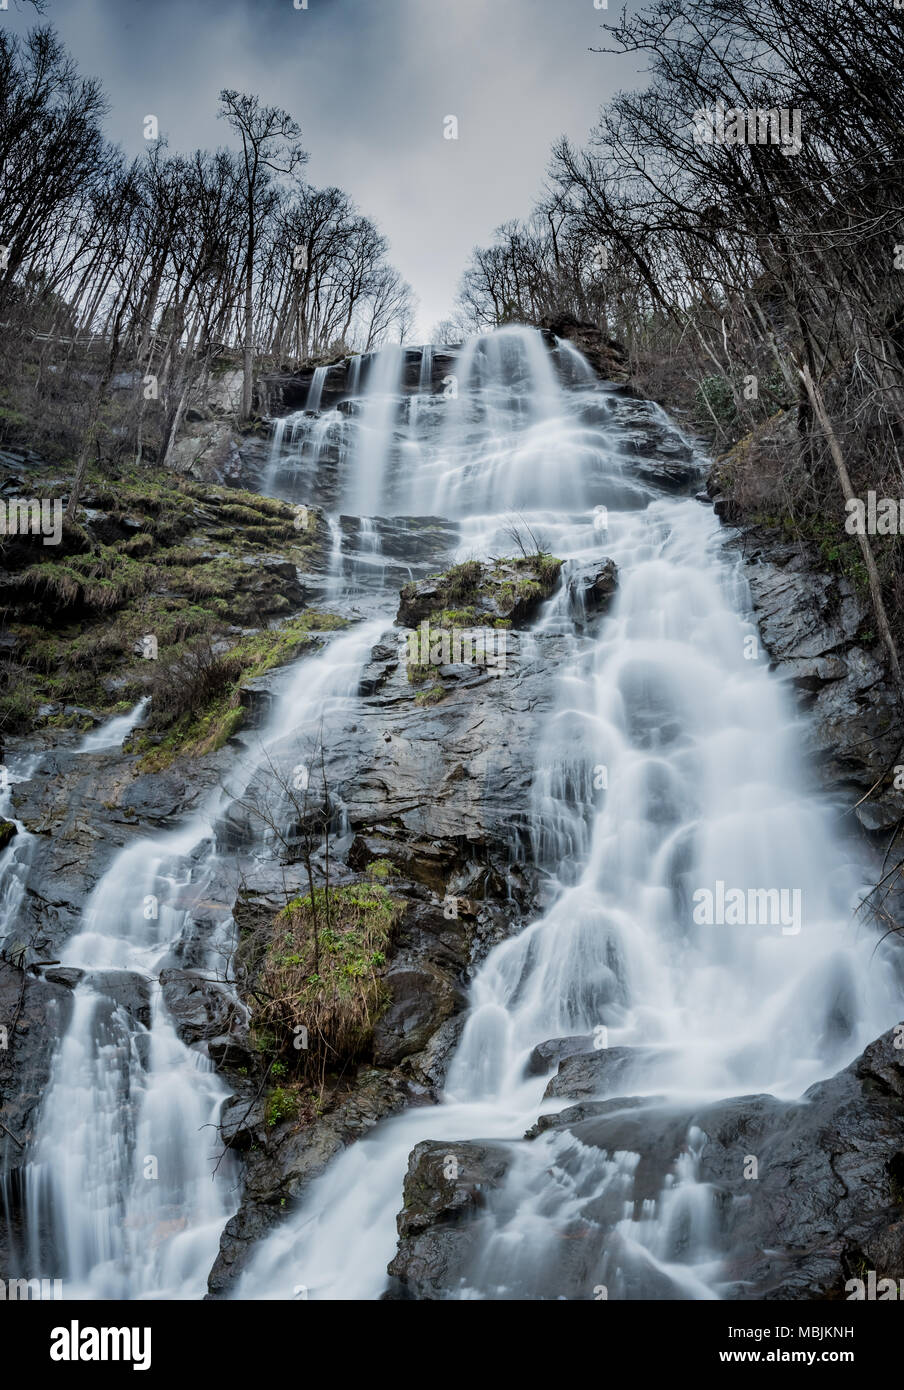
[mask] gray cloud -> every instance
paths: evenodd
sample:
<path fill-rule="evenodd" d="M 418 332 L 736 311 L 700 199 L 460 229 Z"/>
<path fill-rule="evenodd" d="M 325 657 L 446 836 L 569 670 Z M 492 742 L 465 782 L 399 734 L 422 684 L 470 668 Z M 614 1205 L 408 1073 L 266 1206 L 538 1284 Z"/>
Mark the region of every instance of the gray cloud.
<path fill-rule="evenodd" d="M 455 286 L 473 244 L 486 241 L 500 221 L 526 213 L 542 182 L 551 143 L 562 132 L 582 140 L 606 97 L 635 78 L 625 60 L 588 51 L 603 38 L 599 25 L 609 17 L 589 0 L 308 0 L 308 10 L 296 10 L 288 0 L 49 0 L 46 18 L 57 27 L 83 69 L 102 78 L 111 102 L 109 133 L 131 153 L 141 152 L 143 116 L 155 114 L 173 149 L 226 143 L 229 134 L 216 117 L 217 94 L 224 85 L 259 92 L 266 102 L 283 105 L 299 119 L 311 158 L 307 172 L 312 181 L 343 186 L 390 238 L 393 260 L 420 296 L 419 331 L 422 336 L 451 309 Z M 20 30 L 35 22 L 30 5 L 0 15 L 0 21 Z M 443 118 L 458 116 L 460 139 L 443 139 Z"/>

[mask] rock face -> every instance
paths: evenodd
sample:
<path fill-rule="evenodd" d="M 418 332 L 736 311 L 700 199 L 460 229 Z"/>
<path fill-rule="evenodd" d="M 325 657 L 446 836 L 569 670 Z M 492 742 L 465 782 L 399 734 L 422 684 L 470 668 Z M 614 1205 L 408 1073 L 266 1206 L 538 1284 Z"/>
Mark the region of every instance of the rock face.
<path fill-rule="evenodd" d="M 404 1205 L 397 1222 L 400 1239 L 399 1252 L 389 1266 L 390 1298 L 428 1300 L 445 1297 L 456 1290 L 449 1281 L 451 1272 L 463 1266 L 471 1246 L 474 1219 L 485 1205 L 487 1193 L 501 1186 L 511 1162 L 510 1153 L 504 1145 L 478 1142 L 446 1143 L 428 1141 L 418 1144 L 411 1153 L 404 1189 Z"/>
<path fill-rule="evenodd" d="M 567 339 L 581 352 L 602 379 L 623 382 L 628 380 L 630 373 L 628 354 L 624 346 L 613 338 L 606 338 L 596 324 L 579 320 L 569 315 L 545 316 L 540 322 L 540 329 L 554 341 L 556 337 Z"/>
<path fill-rule="evenodd" d="M 353 1092 L 327 1116 L 306 1125 L 284 1125 L 276 1135 L 267 1124 L 264 1107 L 254 1104 L 253 1097 L 237 1095 L 226 1107 L 221 1124 L 222 1136 L 235 1148 L 252 1151 L 246 1157 L 244 1198 L 238 1211 L 226 1225 L 220 1243 L 220 1250 L 209 1279 L 210 1297 L 226 1295 L 247 1264 L 255 1245 L 285 1214 L 286 1204 L 296 1200 L 342 1149 L 367 1134 L 381 1119 L 427 1099 L 422 1089 L 398 1075 L 374 1068 L 362 1067 L 355 1078 Z M 291 1296 L 291 1273 L 287 1280 L 287 1297 Z"/>
<path fill-rule="evenodd" d="M 668 1275 L 635 1258 L 616 1230 L 627 1202 L 658 1202 L 690 1145 L 697 1154 L 699 1179 L 708 1186 L 712 1252 L 723 1261 L 722 1297 L 743 1300 L 845 1299 L 845 1281 L 873 1268 L 879 1277 L 904 1278 L 904 1222 L 901 1199 L 904 1170 L 904 1056 L 892 1031 L 870 1045 L 856 1061 L 833 1078 L 810 1088 L 798 1103 L 767 1096 L 746 1096 L 691 1110 L 636 1098 L 583 1102 L 557 1115 L 545 1115 L 521 1146 L 481 1143 L 419 1143 L 410 1156 L 389 1297 L 455 1298 L 463 1287 L 478 1297 L 593 1299 L 595 1283 L 605 1274 L 610 1298 L 683 1298 L 691 1295 Z M 532 1193 L 565 1189 L 584 1194 L 564 1207 L 552 1241 L 506 1261 L 507 1286 L 500 1292 L 486 1237 L 502 1227 L 512 1202 L 525 1199 L 524 1182 Z M 606 1196 L 611 1154 L 638 1154 L 611 1196 Z M 521 1188 L 508 1194 L 511 1177 L 520 1162 Z M 755 1183 L 750 1177 L 750 1156 L 758 1163 Z M 584 1066 L 593 1057 L 573 1058 Z"/>
<path fill-rule="evenodd" d="M 406 585 L 401 591 L 397 622 L 406 628 L 415 628 L 426 619 L 439 624 L 443 612 L 453 611 L 454 617 L 445 619 L 443 626 L 494 625 L 501 623 L 514 627 L 525 627 L 531 622 L 540 606 L 556 590 L 562 563 L 549 557 L 533 559 L 498 560 L 491 564 L 472 561 L 456 566 L 445 574 L 434 576 Z M 600 570 L 600 581 L 604 590 L 608 578 Z M 612 571 L 611 583 L 614 589 L 614 563 L 607 561 Z"/>
<path fill-rule="evenodd" d="M 10 1269 L 10 1240 L 19 1252 L 24 1248 L 21 1201 L 23 1166 L 40 1104 L 49 1081 L 52 1060 L 58 1039 L 68 1024 L 72 1006 L 71 989 L 63 984 L 14 967 L 4 960 L 0 960 L 0 1035 L 3 1041 L 0 1051 L 0 1165 L 6 1173 L 7 1202 L 11 1231 L 7 1231 L 6 1218 L 0 1225 L 0 1271 Z"/>
<path fill-rule="evenodd" d="M 586 622 L 607 610 L 617 589 L 617 567 L 610 558 L 600 561 L 569 568 L 566 579 L 572 615 L 577 623 L 583 626 Z"/>
<path fill-rule="evenodd" d="M 757 531 L 745 535 L 746 575 L 763 645 L 780 674 L 791 682 L 809 711 L 806 750 L 825 784 L 848 795 L 862 826 L 871 831 L 884 831 L 896 825 L 904 811 L 904 793 L 894 787 L 893 766 L 901 762 L 904 739 L 896 695 L 889 679 L 883 649 L 877 645 L 867 598 L 844 577 L 819 571 L 814 554 L 805 546 L 790 543 L 776 544 Z"/>
<path fill-rule="evenodd" d="M 257 385 L 257 406 L 264 415 L 277 416 L 305 408 L 316 368 L 312 366 L 298 371 L 287 370 L 263 374 Z M 327 367 L 320 398 L 320 410 L 333 409 L 349 395 L 352 388 L 355 357 L 349 356 L 330 364 L 322 364 Z M 420 347 L 404 351 L 401 386 L 404 391 L 419 390 L 422 355 Z M 431 387 L 435 392 L 442 387 L 444 377 L 454 370 L 455 353 L 434 348 L 431 370 Z M 357 393 L 366 389 L 368 375 L 373 359 L 369 355 L 359 357 Z"/>
<path fill-rule="evenodd" d="M 165 1002 L 173 1019 L 178 1035 L 189 1045 L 201 1042 L 208 1043 L 211 1055 L 220 1054 L 231 1044 L 235 1046 L 244 1036 L 245 1015 L 235 998 L 234 992 L 219 982 L 189 970 L 165 969 L 160 973 L 160 982 Z"/>

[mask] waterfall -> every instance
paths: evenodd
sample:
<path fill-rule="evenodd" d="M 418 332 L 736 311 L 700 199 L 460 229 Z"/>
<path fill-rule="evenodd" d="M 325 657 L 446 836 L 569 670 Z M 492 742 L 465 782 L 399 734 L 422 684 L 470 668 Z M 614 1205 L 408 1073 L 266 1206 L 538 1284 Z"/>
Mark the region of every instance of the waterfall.
<path fill-rule="evenodd" d="M 598 379 L 589 363 L 571 341 L 557 336 L 556 340 L 556 348 L 566 379 L 570 384 L 579 385 L 594 385 Z"/>
<path fill-rule="evenodd" d="M 161 993 L 160 970 L 179 964 L 187 946 L 200 975 L 210 979 L 235 945 L 230 906 L 238 887 L 238 867 L 218 848 L 218 828 L 232 801 L 243 794 L 259 763 L 256 758 L 236 771 L 230 791 L 217 790 L 182 828 L 135 841 L 119 853 L 87 902 L 81 928 L 62 951 L 63 965 L 84 972 L 76 988 L 71 1022 L 58 1046 L 23 1179 L 29 1247 L 18 1254 L 23 1270 L 50 1267 L 63 1278 L 65 1298 L 201 1298 L 224 1223 L 235 1206 L 235 1172 L 218 1138 L 217 1118 L 228 1091 L 204 1051 L 190 1048 L 179 1039 Z M 314 725 L 329 705 L 349 700 L 357 688 L 358 673 L 384 624 L 371 622 L 337 635 L 324 651 L 296 668 L 261 736 L 260 759 L 297 729 Z"/>
<path fill-rule="evenodd" d="M 359 394 L 362 362 L 363 358 L 362 354 L 358 353 L 350 357 L 347 375 L 347 396 L 354 398 Z"/>
<path fill-rule="evenodd" d="M 464 1032 L 449 1069 L 443 1103 L 386 1119 L 366 1141 L 346 1148 L 306 1191 L 298 1209 L 260 1244 L 235 1291 L 238 1298 L 285 1298 L 301 1283 L 311 1298 L 377 1299 L 386 1287 L 408 1155 L 420 1140 L 498 1139 L 513 1149 L 503 1194 L 488 1198 L 493 1233 L 483 1238 L 467 1297 L 554 1297 L 563 1226 L 596 1193 L 598 1239 L 618 1242 L 619 1264 L 602 1269 L 615 1296 L 632 1296 L 642 1272 L 681 1298 L 718 1298 L 724 1258 L 714 1244 L 712 1196 L 699 1174 L 700 1133 L 689 1130 L 679 1167 L 638 1221 L 626 1218 L 641 1153 L 581 1150 L 569 1133 L 551 1131 L 528 1145 L 518 1142 L 542 1110 L 547 1079 L 525 1072 L 532 1047 L 551 1038 L 605 1033 L 608 1047 L 630 1049 L 637 1068 L 614 1095 L 650 1096 L 650 1136 L 656 1126 L 653 1097 L 700 1100 L 764 1091 L 790 1098 L 844 1065 L 897 1018 L 898 996 L 891 955 L 853 914 L 868 886 L 866 871 L 840 836 L 833 806 L 809 792 L 800 756 L 801 717 L 763 659 L 748 659 L 755 634 L 739 560 L 713 513 L 688 497 L 665 497 L 633 471 L 630 430 L 618 430 L 614 388 L 598 384 L 590 396 L 576 348 L 564 351 L 574 389 L 559 384 L 539 334 L 514 327 L 464 345 L 439 433 L 418 426 L 416 439 L 399 442 L 387 400 L 395 363 L 384 362 L 369 429 L 384 431 L 346 456 L 345 494 L 382 516 L 404 495 L 418 513 L 460 518 L 460 557 L 505 553 L 514 518 L 571 565 L 610 555 L 619 567 L 619 592 L 594 641 L 575 634 L 564 594 L 550 603 L 538 628 L 565 639 L 554 710 L 538 733 L 530 817 L 534 854 L 555 888 L 547 913 L 492 950 L 474 977 Z M 748 895 L 784 889 L 801 910 L 770 927 L 712 924 L 694 920 L 695 893 L 721 883 Z M 601 506 L 608 512 L 604 533 L 596 524 Z M 662 413 L 648 408 L 646 418 L 662 426 Z"/>
<path fill-rule="evenodd" d="M 361 670 L 396 616 L 400 570 L 389 553 L 393 518 L 446 517 L 457 524 L 457 559 L 511 554 L 514 534 L 535 539 L 573 568 L 611 556 L 620 574 L 614 605 L 590 635 L 576 629 L 565 586 L 547 605 L 524 647 L 540 662 L 554 637 L 553 710 L 537 725 L 528 818 L 531 853 L 549 885 L 543 914 L 491 949 L 474 972 L 466 1018 L 440 1103 L 396 1114 L 337 1155 L 254 1252 L 234 1292 L 238 1298 L 290 1298 L 300 1284 L 311 1298 L 378 1299 L 386 1288 L 409 1153 L 422 1140 L 494 1139 L 512 1153 L 503 1188 L 487 1197 L 487 1221 L 461 1298 L 572 1297 L 561 1230 L 579 1215 L 613 1296 L 633 1297 L 640 1281 L 655 1277 L 672 1298 L 719 1298 L 726 1278 L 709 1189 L 700 1172 L 701 1132 L 689 1125 L 675 1173 L 632 1214 L 642 1156 L 666 1106 L 766 1091 L 789 1099 L 845 1064 L 898 1017 L 892 948 L 853 913 L 868 887 L 868 870 L 840 833 L 834 806 L 810 790 L 800 755 L 802 716 L 759 654 L 740 560 L 712 512 L 687 496 L 666 496 L 636 467 L 642 453 L 624 408 L 681 442 L 661 412 L 598 382 L 572 344 L 551 353 L 538 332 L 514 326 L 464 343 L 442 392 L 433 395 L 429 348 L 422 353 L 416 410 L 402 420 L 404 352 L 391 346 L 368 358 L 351 359 L 348 416 L 277 420 L 265 476 L 278 494 L 326 506 L 332 546 L 326 593 L 353 599 L 359 622 L 289 669 L 260 742 L 183 826 L 129 841 L 96 886 L 63 961 L 81 971 L 70 1024 L 57 1050 L 24 1175 L 30 1244 L 22 1268 L 60 1270 L 69 1298 L 201 1297 L 223 1225 L 238 1202 L 236 1175 L 220 1151 L 215 1122 L 227 1091 L 204 1052 L 179 1040 L 158 977 L 190 946 L 193 966 L 207 976 L 236 939 L 230 910 L 244 862 L 225 850 L 224 819 L 278 747 L 294 748 L 330 712 L 353 728 Z M 542 1100 L 548 1078 L 529 1074 L 525 1063 L 539 1042 L 601 1033 L 630 1058 L 630 1084 L 600 1094 L 635 1098 L 636 1147 L 590 1148 L 559 1129 L 522 1142 L 539 1114 L 570 1103 Z M 696 894 L 719 886 L 744 894 L 787 892 L 796 909 L 770 927 L 707 923 L 695 915 Z"/>
<path fill-rule="evenodd" d="M 421 350 L 421 357 L 419 369 L 419 377 L 418 390 L 419 394 L 428 394 L 432 388 L 432 380 L 434 357 L 434 347 L 426 344 Z"/>
<path fill-rule="evenodd" d="M 128 713 L 114 718 L 87 734 L 78 751 L 82 753 L 91 753 L 120 748 L 125 739 L 140 722 L 150 702 L 150 697 L 143 697 Z"/>
<path fill-rule="evenodd" d="M 35 837 L 16 816 L 13 801 L 15 784 L 31 781 L 40 761 L 36 754 L 15 761 L 11 766 L 0 765 L 0 818 L 15 824 L 16 834 L 3 852 L 0 868 L 0 948 L 5 949 L 12 945 L 20 913 L 27 889 L 28 872 L 35 846 Z"/>
<path fill-rule="evenodd" d="M 319 411 L 323 389 L 329 369 L 327 366 L 321 366 L 316 368 L 313 374 L 304 408 L 305 411 L 315 413 Z"/>
<path fill-rule="evenodd" d="M 394 345 L 382 349 L 370 363 L 362 411 L 359 423 L 357 447 L 350 462 L 349 474 L 344 480 L 344 504 L 347 511 L 359 516 L 375 514 L 383 494 L 385 474 L 392 445 L 393 427 L 398 413 L 404 357 L 402 347 Z"/>

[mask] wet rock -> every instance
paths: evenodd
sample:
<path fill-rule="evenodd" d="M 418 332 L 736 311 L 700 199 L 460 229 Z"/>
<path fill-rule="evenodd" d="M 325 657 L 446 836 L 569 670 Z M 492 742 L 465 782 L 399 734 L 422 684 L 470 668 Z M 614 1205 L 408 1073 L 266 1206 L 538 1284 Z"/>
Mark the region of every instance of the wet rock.
<path fill-rule="evenodd" d="M 17 827 L 14 822 L 0 818 L 0 852 L 6 847 L 18 832 Z"/>
<path fill-rule="evenodd" d="M 58 966 L 45 969 L 43 973 L 43 978 L 50 983 L 60 985 L 71 990 L 75 988 L 83 977 L 85 972 L 79 968 Z"/>
<path fill-rule="evenodd" d="M 111 816 L 129 821 L 136 818 L 161 824 L 165 824 L 182 818 L 194 807 L 208 782 L 215 781 L 216 774 L 206 768 L 193 768 L 191 779 L 181 767 L 143 774 L 133 779 L 122 793 L 122 805 L 111 811 Z"/>
<path fill-rule="evenodd" d="M 466 1001 L 463 979 L 469 957 L 469 939 L 467 930 L 459 918 L 447 920 L 439 909 L 415 904 L 404 919 L 384 978 L 390 994 L 389 1003 L 376 1022 L 373 1037 L 373 1057 L 377 1066 L 393 1066 L 408 1056 L 422 1051 L 440 1026 L 465 1007 Z"/>
<path fill-rule="evenodd" d="M 239 690 L 239 701 L 245 713 L 242 725 L 243 729 L 259 729 L 267 722 L 274 708 L 274 698 L 271 680 L 266 675 L 247 680 Z"/>
<path fill-rule="evenodd" d="M 546 568 L 537 567 L 526 561 L 499 560 L 492 564 L 472 561 L 445 574 L 407 584 L 401 591 L 397 623 L 403 627 L 416 628 L 425 620 L 436 620 L 443 610 L 468 611 L 469 617 L 457 626 L 492 626 L 499 620 L 516 628 L 529 625 L 541 605 L 554 592 L 559 580 L 559 567 L 557 562 Z"/>
<path fill-rule="evenodd" d="M 576 1099 L 593 1097 L 624 1086 L 634 1064 L 637 1060 L 637 1049 L 626 1047 L 614 1047 L 582 1052 L 579 1056 L 566 1056 L 560 1061 L 557 1075 L 551 1079 L 544 1093 L 544 1098 L 565 1097 Z"/>
<path fill-rule="evenodd" d="M 589 1191 L 593 1186 L 586 1150 L 597 1148 L 601 1155 L 632 1152 L 640 1156 L 632 1171 L 630 1197 L 636 1202 L 656 1199 L 691 1142 L 698 1154 L 699 1181 L 710 1185 L 713 1243 L 726 1260 L 723 1297 L 753 1300 L 843 1298 L 845 1280 L 860 1267 L 875 1267 L 882 1277 L 904 1277 L 900 1184 L 904 1169 L 904 1053 L 896 1046 L 894 1030 L 871 1044 L 859 1058 L 835 1076 L 810 1088 L 798 1103 L 766 1095 L 738 1097 L 695 1109 L 639 1098 L 584 1103 L 557 1116 L 543 1116 L 532 1133 L 568 1133 L 578 1142 L 579 1148 L 556 1147 L 564 1179 L 579 1168 Z M 582 1220 L 596 1223 L 597 1230 L 586 1236 L 589 1261 L 602 1261 L 622 1212 L 625 1193 L 615 1202 L 605 1196 L 600 1166 L 600 1194 L 582 1207 Z M 628 1272 L 619 1296 L 640 1296 L 628 1292 L 643 1271 Z M 756 1181 L 749 1177 L 751 1156 L 756 1159 Z"/>
<path fill-rule="evenodd" d="M 372 648 L 371 659 L 362 669 L 358 692 L 362 696 L 377 694 L 388 676 L 397 668 L 400 658 L 400 648 L 386 643 L 381 643 Z"/>
<path fill-rule="evenodd" d="M 189 1045 L 212 1039 L 222 1040 L 220 1050 L 221 1056 L 228 1036 L 235 1031 L 237 1035 L 236 1043 L 244 1035 L 245 1011 L 239 1004 L 230 988 L 221 982 L 207 978 L 193 971 L 178 969 L 164 969 L 159 975 L 164 1000 L 172 1016 L 178 1036 Z"/>
<path fill-rule="evenodd" d="M 120 1008 L 139 1024 L 146 1028 L 150 1027 L 150 985 L 147 978 L 135 972 L 124 970 L 91 971 L 87 976 L 88 981 L 95 990 L 109 999 L 115 1008 Z"/>
<path fill-rule="evenodd" d="M 836 652 L 852 641 L 867 615 L 867 605 L 846 579 L 834 575 L 815 573 L 804 566 L 802 553 L 790 548 L 784 553 L 785 565 L 762 560 L 749 568 L 748 577 L 755 610 L 764 644 L 775 661 L 820 657 Z"/>
<path fill-rule="evenodd" d="M 747 578 L 763 644 L 779 674 L 789 680 L 807 702 L 806 749 L 824 786 L 848 791 L 858 820 L 867 830 L 878 831 L 895 827 L 904 813 L 904 793 L 895 787 L 891 769 L 901 761 L 904 741 L 896 697 L 881 646 L 866 647 L 860 635 L 871 623 L 867 600 L 842 576 L 820 571 L 816 554 L 798 543 L 776 542 L 761 531 L 752 530 L 743 539 L 748 557 Z"/>
<path fill-rule="evenodd" d="M 610 558 L 597 562 L 593 562 L 567 569 L 566 580 L 571 610 L 576 621 L 583 622 L 606 611 L 610 605 L 617 587 L 617 567 Z"/>
<path fill-rule="evenodd" d="M 580 1035 L 576 1036 L 550 1039 L 537 1045 L 532 1051 L 526 1065 L 526 1075 L 537 1076 L 547 1075 L 556 1067 L 562 1059 L 576 1056 L 581 1053 L 590 1051 L 593 1047 L 593 1035 Z"/>
<path fill-rule="evenodd" d="M 22 1252 L 32 1231 L 27 1230 L 24 1196 L 24 1167 L 34 1132 L 39 1108 L 49 1082 L 52 1062 L 58 1039 L 69 1024 L 73 999 L 68 988 L 14 967 L 0 959 L 0 1028 L 5 1029 L 5 1045 L 0 1049 L 0 1161 L 5 1174 L 5 1214 L 0 1226 L 0 1278 L 9 1277 L 14 1251 Z"/>
<path fill-rule="evenodd" d="M 466 1019 L 462 1012 L 449 1018 L 433 1032 L 424 1048 L 419 1052 L 406 1055 L 401 1064 L 401 1070 L 429 1089 L 430 1093 L 439 1093 L 444 1085 L 449 1064 L 461 1038 Z"/>
<path fill-rule="evenodd" d="M 692 447 L 675 425 L 653 402 L 629 398 L 613 401 L 609 423 L 616 427 L 615 439 L 625 465 L 638 480 L 656 489 L 672 493 L 684 492 L 699 484 L 701 473 Z"/>
<path fill-rule="evenodd" d="M 627 381 L 630 375 L 630 363 L 626 348 L 614 338 L 607 338 L 595 323 L 579 320 L 568 313 L 542 317 L 539 326 L 553 347 L 555 338 L 567 339 L 579 350 L 602 379 L 622 382 Z"/>
<path fill-rule="evenodd" d="M 53 1051 L 61 1031 L 68 1024 L 72 1002 L 70 990 L 61 984 L 14 967 L 0 959 L 0 1026 L 6 1030 L 6 1046 L 0 1049 L 0 1117 L 6 1127 L 23 1144 L 28 1140 L 33 1117 L 48 1081 Z M 0 1152 L 5 1162 L 16 1165 L 23 1151 L 0 1130 Z"/>
<path fill-rule="evenodd" d="M 429 1100 L 427 1091 L 397 1074 L 366 1067 L 360 1068 L 353 1093 L 328 1114 L 311 1124 L 288 1122 L 276 1127 L 267 1126 L 265 1105 L 256 1105 L 246 1120 L 241 1118 L 249 1103 L 233 1102 L 226 1108 L 227 1131 L 240 1146 L 255 1145 L 247 1159 L 244 1197 L 237 1214 L 229 1220 L 221 1237 L 219 1252 L 208 1281 L 211 1298 L 225 1295 L 248 1262 L 258 1241 L 286 1216 L 308 1186 L 341 1150 L 370 1132 L 383 1117 Z M 287 1272 L 287 1297 L 293 1277 Z"/>
<path fill-rule="evenodd" d="M 398 1251 L 387 1269 L 392 1280 L 390 1298 L 430 1300 L 452 1295 L 461 1282 L 465 1259 L 471 1254 L 475 1239 L 474 1222 L 478 1222 L 489 1192 L 500 1187 L 511 1164 L 511 1151 L 505 1145 L 479 1141 L 427 1141 L 416 1145 L 410 1156 L 404 1187 L 403 1207 L 397 1219 L 400 1240 Z"/>

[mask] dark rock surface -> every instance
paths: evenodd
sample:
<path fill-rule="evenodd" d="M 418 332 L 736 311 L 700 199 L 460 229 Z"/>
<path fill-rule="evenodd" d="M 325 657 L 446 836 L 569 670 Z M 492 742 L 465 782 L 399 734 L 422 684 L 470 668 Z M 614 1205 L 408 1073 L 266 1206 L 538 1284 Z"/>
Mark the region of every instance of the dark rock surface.
<path fill-rule="evenodd" d="M 566 582 L 572 615 L 580 625 L 606 611 L 610 605 L 617 587 L 617 568 L 613 560 L 607 559 L 569 567 L 566 573 Z"/>
<path fill-rule="evenodd" d="M 624 346 L 615 339 L 606 337 L 595 323 L 579 320 L 568 313 L 543 317 L 540 322 L 540 328 L 554 346 L 555 338 L 567 339 L 579 350 L 602 379 L 624 382 L 629 379 L 630 371 L 628 353 Z"/>
<path fill-rule="evenodd" d="M 530 1260 L 511 1262 L 507 1289 L 494 1287 L 494 1269 L 485 1265 L 487 1234 L 500 1227 L 515 1197 L 506 1195 L 506 1176 L 515 1166 L 517 1145 L 424 1143 L 412 1150 L 399 1221 L 399 1249 L 389 1268 L 396 1297 L 453 1298 L 463 1286 L 483 1297 L 557 1297 L 591 1299 L 595 1282 L 605 1273 L 610 1298 L 689 1298 L 678 1272 L 682 1255 L 680 1232 L 664 1261 L 675 1260 L 675 1281 L 632 1254 L 615 1229 L 631 1200 L 637 1220 L 643 1202 L 658 1202 L 690 1146 L 697 1155 L 699 1179 L 708 1186 L 714 1251 L 723 1261 L 722 1297 L 743 1300 L 845 1299 L 845 1281 L 872 1267 L 880 1277 L 904 1278 L 904 1218 L 901 1205 L 904 1174 L 904 1053 L 901 1027 L 872 1043 L 846 1070 L 810 1088 L 798 1102 L 781 1101 L 769 1095 L 739 1097 L 695 1108 L 636 1098 L 584 1102 L 557 1115 L 545 1115 L 528 1134 L 528 1144 L 539 1144 L 533 1191 L 581 1188 L 584 1200 L 570 1204 L 553 1244 L 530 1252 Z M 608 1156 L 632 1153 L 640 1157 L 630 1169 L 630 1187 L 607 1185 Z M 594 1178 L 587 1162 L 598 1151 L 599 1176 Z"/>
<path fill-rule="evenodd" d="M 5 1172 L 9 1222 L 0 1221 L 0 1272 L 11 1267 L 11 1245 L 21 1252 L 25 1242 L 22 1181 L 28 1145 L 33 1136 L 38 1111 L 49 1080 L 53 1056 L 60 1036 L 68 1025 L 72 1006 L 72 991 L 63 983 L 44 978 L 0 960 L 0 1131 L 0 1166 Z"/>
<path fill-rule="evenodd" d="M 222 1135 L 233 1146 L 247 1151 L 243 1202 L 224 1229 L 219 1252 L 209 1278 L 209 1295 L 215 1298 L 227 1294 L 247 1263 L 257 1242 L 285 1217 L 308 1186 L 342 1149 L 366 1136 L 382 1118 L 429 1099 L 423 1089 L 397 1074 L 371 1067 L 362 1067 L 354 1079 L 354 1090 L 336 1109 L 313 1123 L 282 1125 L 275 1135 L 266 1123 L 264 1106 L 254 1104 L 253 1097 L 237 1096 L 226 1105 L 222 1121 Z"/>
<path fill-rule="evenodd" d="M 854 810 L 858 820 L 868 831 L 883 831 L 897 825 L 904 811 L 904 790 L 894 787 L 894 766 L 904 763 L 904 738 L 897 698 L 889 678 L 883 649 L 876 643 L 868 600 L 845 577 L 819 570 L 816 556 L 808 547 L 795 543 L 777 543 L 757 531 L 744 536 L 746 574 L 763 645 L 779 674 L 791 682 L 808 709 L 805 750 L 826 786 L 843 791 L 852 805 L 866 797 Z"/>
<path fill-rule="evenodd" d="M 399 1251 L 389 1266 L 390 1298 L 428 1300 L 454 1293 L 455 1285 L 449 1275 L 461 1265 L 474 1240 L 476 1225 L 489 1193 L 502 1184 L 512 1159 L 506 1146 L 478 1141 L 460 1142 L 427 1141 L 417 1145 L 411 1153 L 404 1188 L 403 1208 L 398 1217 Z"/>

